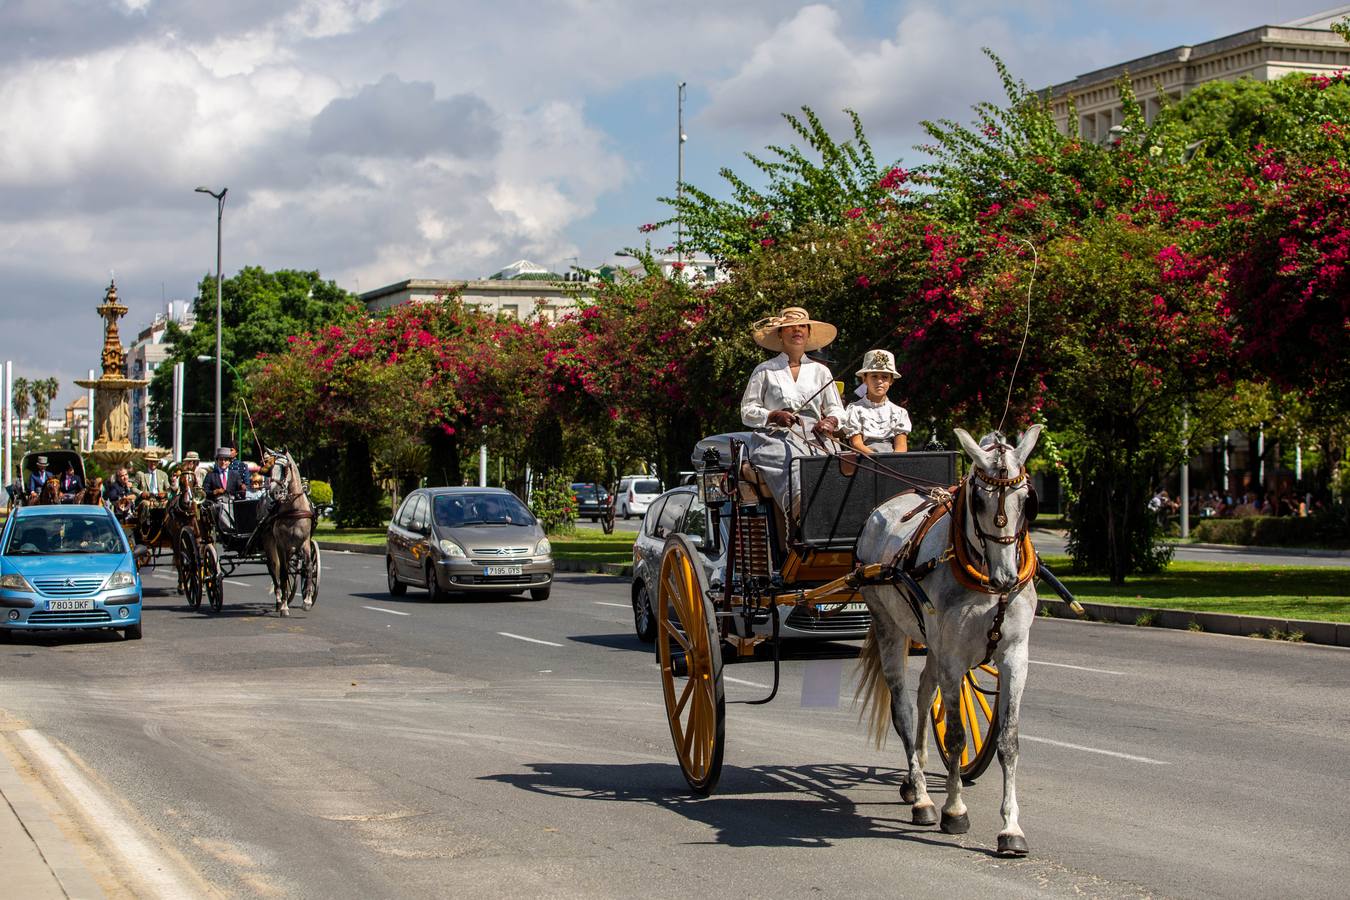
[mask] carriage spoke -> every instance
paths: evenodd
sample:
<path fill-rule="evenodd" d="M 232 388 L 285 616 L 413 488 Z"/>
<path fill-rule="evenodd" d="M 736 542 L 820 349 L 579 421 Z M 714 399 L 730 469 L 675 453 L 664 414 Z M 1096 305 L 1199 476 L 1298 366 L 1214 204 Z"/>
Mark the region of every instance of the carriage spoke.
<path fill-rule="evenodd" d="M 983 744 L 983 737 L 980 723 L 976 718 L 974 702 L 972 696 L 973 692 L 963 687 L 961 696 L 964 712 L 963 716 L 966 720 L 966 732 L 976 754 L 978 754 Z M 967 760 L 963 753 L 963 765 Z"/>
<path fill-rule="evenodd" d="M 674 709 L 673 715 L 676 719 L 681 715 L 686 704 L 692 695 L 696 682 L 692 678 L 686 680 L 686 684 L 682 690 L 680 697 Z"/>
<path fill-rule="evenodd" d="M 985 692 L 976 686 L 976 690 L 972 691 L 972 696 L 979 704 L 984 715 L 985 721 L 991 721 L 993 717 L 993 712 L 991 707 L 985 696 Z M 974 681 L 973 676 L 969 676 L 974 686 Z"/>
<path fill-rule="evenodd" d="M 692 652 L 692 646 L 686 638 L 675 626 L 668 618 L 662 623 L 669 636 L 676 641 L 686 653 Z"/>

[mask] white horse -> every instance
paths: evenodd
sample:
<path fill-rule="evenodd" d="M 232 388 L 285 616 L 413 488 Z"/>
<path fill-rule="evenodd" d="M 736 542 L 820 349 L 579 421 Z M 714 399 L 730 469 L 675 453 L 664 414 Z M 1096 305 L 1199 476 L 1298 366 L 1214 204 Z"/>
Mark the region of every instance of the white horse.
<path fill-rule="evenodd" d="M 952 500 L 950 511 L 935 519 L 911 554 L 910 540 L 925 520 L 921 508 L 932 502 L 923 494 L 902 494 L 877 507 L 865 525 L 857 542 L 857 562 L 890 564 L 908 555 L 921 568 L 926 561 L 939 561 L 921 583 L 932 607 L 911 601 L 893 584 L 865 585 L 862 590 L 874 621 L 862 653 L 859 692 L 879 745 L 891 723 L 905 746 L 907 774 L 901 789 L 902 802 L 913 803 L 912 822 L 930 826 L 938 820 L 925 780 L 927 710 L 933 705 L 935 688 L 941 688 L 946 716 L 944 757 L 947 765 L 946 800 L 941 812 L 941 831 L 965 834 L 970 824 L 961 794 L 960 758 L 966 740 L 958 704 L 963 676 L 990 656 L 1000 672 L 997 749 L 1004 776 L 1003 825 L 996 842 L 1000 855 L 1025 855 L 1029 848 L 1019 823 L 1015 785 L 1019 708 L 1028 668 L 1028 633 L 1036 614 L 1035 556 L 1026 533 L 1034 499 L 1025 466 L 1042 429 L 1036 424 L 1012 447 L 996 432 L 977 443 L 961 428 L 955 431 L 973 466 Z M 928 654 L 918 683 L 917 707 L 905 689 L 905 668 L 911 641 L 927 644 Z"/>

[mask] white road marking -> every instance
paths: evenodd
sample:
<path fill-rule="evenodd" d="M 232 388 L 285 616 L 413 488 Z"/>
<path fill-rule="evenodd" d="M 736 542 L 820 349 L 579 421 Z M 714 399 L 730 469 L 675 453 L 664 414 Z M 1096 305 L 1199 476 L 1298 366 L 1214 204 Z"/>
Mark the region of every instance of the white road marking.
<path fill-rule="evenodd" d="M 160 578 L 167 580 L 176 580 L 176 576 L 167 574 L 168 573 L 152 572 L 152 577 Z"/>
<path fill-rule="evenodd" d="M 555 647 L 563 647 L 563 644 L 542 640 L 505 632 L 498 632 L 499 635 L 514 639 L 532 643 Z"/>
<path fill-rule="evenodd" d="M 411 613 L 379 607 L 369 606 L 362 606 L 362 608 L 369 610 L 402 616 L 410 616 Z"/>
<path fill-rule="evenodd" d="M 1113 675 L 1123 676 L 1127 674 L 1125 672 L 1058 663 L 1034 660 L 1028 660 L 1030 664 L 1056 667 L 1088 672 Z"/>
<path fill-rule="evenodd" d="M 1092 753 L 1148 764 L 1165 765 L 1169 763 L 1151 758 L 1119 752 L 1089 747 L 1045 738 L 1023 735 L 1019 735 L 1019 739 L 1037 743 L 1046 744 L 1063 748 Z"/>
<path fill-rule="evenodd" d="M 626 609 L 630 609 L 632 605 L 628 604 L 602 601 L 592 601 L 597 605 L 614 607 Z"/>
<path fill-rule="evenodd" d="M 225 583 L 238 586 L 245 587 L 252 587 L 249 583 L 229 579 L 225 579 Z"/>
<path fill-rule="evenodd" d="M 763 689 L 769 689 L 768 685 L 746 680 L 734 678 L 729 676 L 723 675 L 723 680 L 727 682 Z"/>
<path fill-rule="evenodd" d="M 106 837 L 106 845 L 122 856 L 129 869 L 136 872 L 140 881 L 158 897 L 173 898 L 197 895 L 196 885 L 190 886 L 179 879 L 167 859 L 141 837 L 146 829 L 134 827 L 66 755 L 43 735 L 31 728 L 16 732 L 32 752 L 56 775 L 71 797 L 81 808 L 85 816 Z"/>

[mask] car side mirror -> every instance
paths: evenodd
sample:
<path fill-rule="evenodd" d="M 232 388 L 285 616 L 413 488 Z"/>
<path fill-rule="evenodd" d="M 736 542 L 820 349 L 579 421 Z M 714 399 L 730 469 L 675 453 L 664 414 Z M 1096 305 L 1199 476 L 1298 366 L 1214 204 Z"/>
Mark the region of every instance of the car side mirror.
<path fill-rule="evenodd" d="M 686 536 L 691 545 L 697 548 L 703 548 L 704 542 L 702 535 L 688 534 Z"/>

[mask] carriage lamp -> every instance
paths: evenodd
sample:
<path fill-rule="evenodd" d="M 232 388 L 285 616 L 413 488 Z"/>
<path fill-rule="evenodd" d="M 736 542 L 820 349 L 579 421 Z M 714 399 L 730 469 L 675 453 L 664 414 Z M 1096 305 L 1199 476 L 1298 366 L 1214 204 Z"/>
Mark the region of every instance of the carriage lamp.
<path fill-rule="evenodd" d="M 535 549 L 534 556 L 546 557 L 551 555 L 551 543 L 547 538 L 543 538 L 538 544 Z"/>
<path fill-rule="evenodd" d="M 727 489 L 727 474 L 722 465 L 720 453 L 714 448 L 708 448 L 702 456 L 702 470 L 699 476 L 699 483 L 704 502 L 708 505 L 716 505 L 731 498 Z"/>
<path fill-rule="evenodd" d="M 21 573 L 10 573 L 0 577 L 0 588 L 32 593 L 36 591 Z"/>
<path fill-rule="evenodd" d="M 134 586 L 135 582 L 135 574 L 126 570 L 118 570 L 110 575 L 103 588 L 105 590 Z"/>
<path fill-rule="evenodd" d="M 456 543 L 449 539 L 441 539 L 439 542 L 440 549 L 450 558 L 467 558 L 464 550 Z"/>

